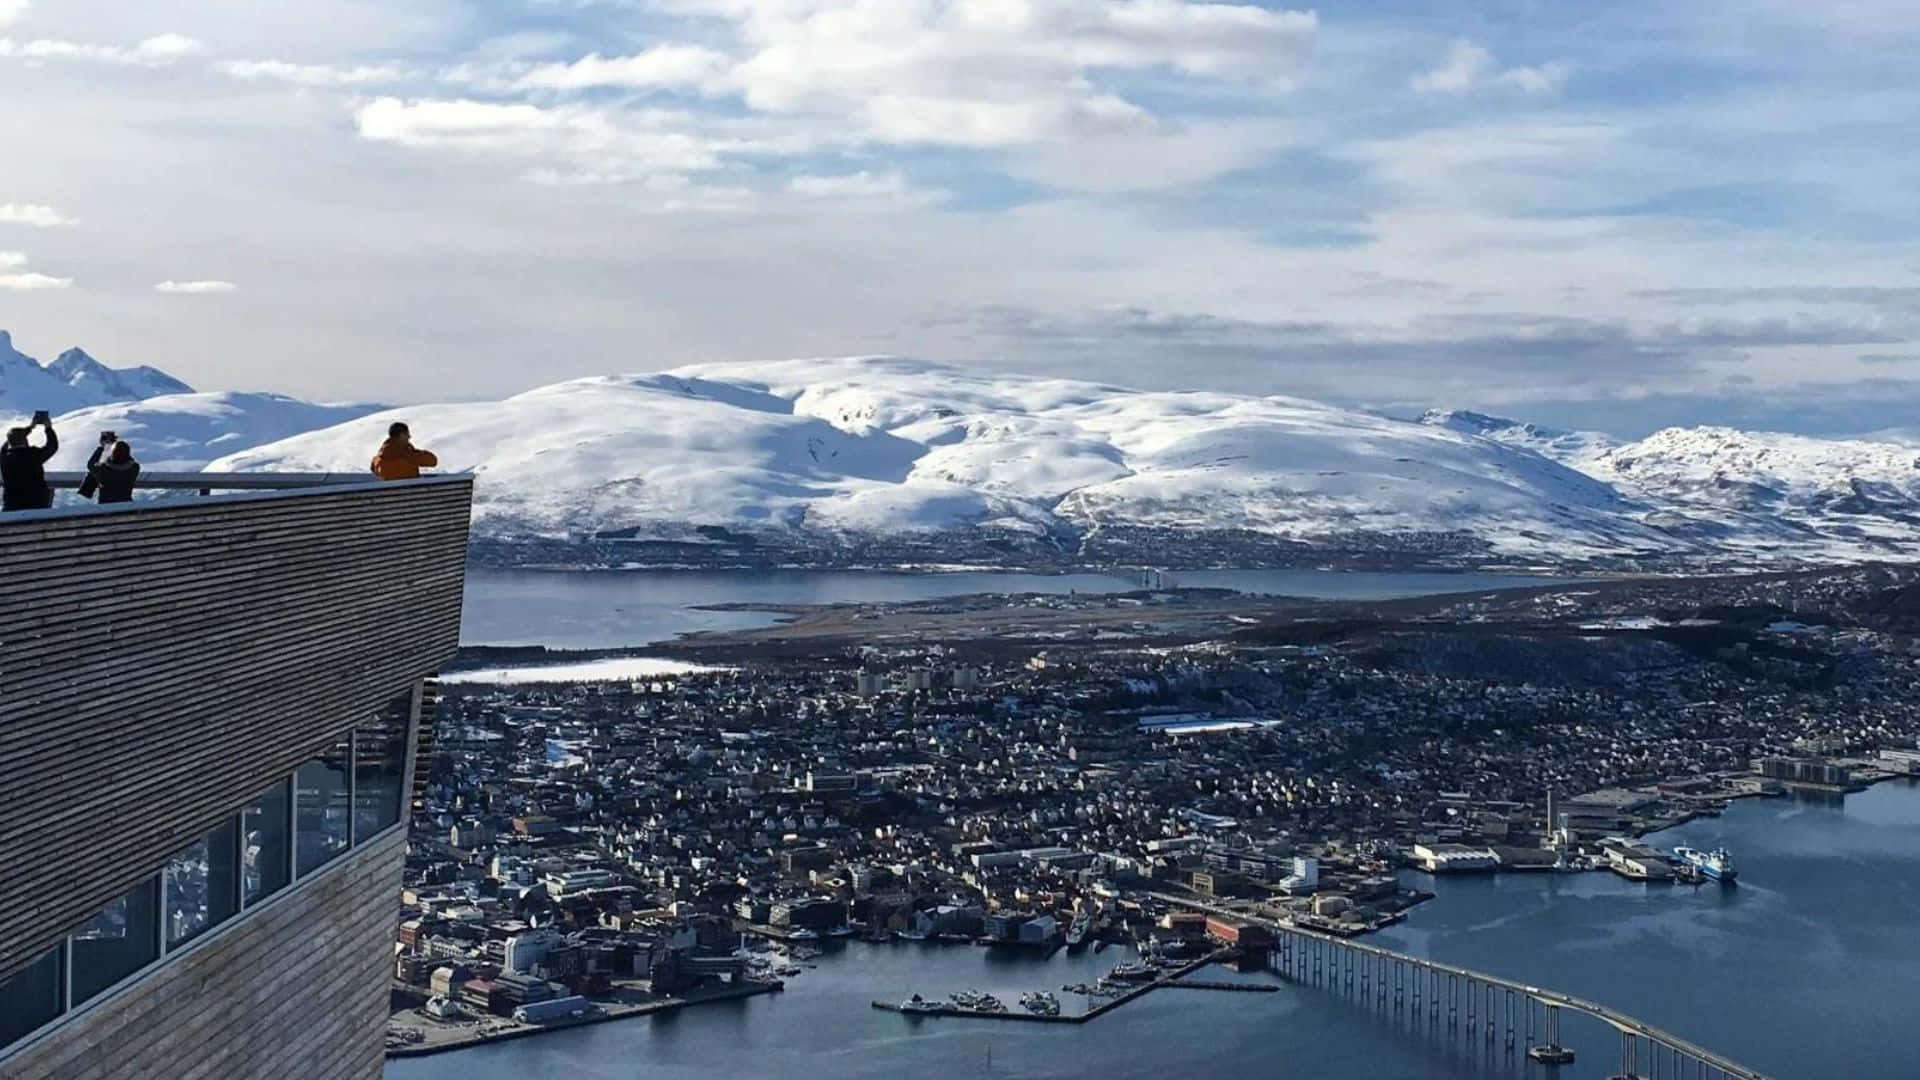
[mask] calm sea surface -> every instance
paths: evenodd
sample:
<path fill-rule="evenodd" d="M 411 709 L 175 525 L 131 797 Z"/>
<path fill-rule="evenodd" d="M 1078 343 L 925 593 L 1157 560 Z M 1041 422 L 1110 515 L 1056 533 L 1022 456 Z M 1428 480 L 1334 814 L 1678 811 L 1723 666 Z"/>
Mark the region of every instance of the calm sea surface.
<path fill-rule="evenodd" d="M 1436 883 L 1437 898 L 1377 941 L 1385 945 L 1548 986 L 1606 1003 L 1781 1078 L 1909 1078 L 1920 1074 L 1911 1034 L 1920 1001 L 1920 787 L 1892 782 L 1838 801 L 1743 801 L 1719 819 L 1705 819 L 1651 838 L 1662 846 L 1727 844 L 1737 855 L 1743 876 L 1738 887 L 1641 886 L 1604 874 L 1448 879 Z M 718 1077 L 878 1078 L 1127 1078 L 1276 1077 L 1455 1078 L 1547 1075 L 1543 1070 L 1297 985 L 1266 995 L 1160 990 L 1084 1027 L 904 1017 L 871 1009 L 870 1001 L 978 987 L 1013 1002 L 1020 992 L 1085 980 L 1129 955 L 1118 948 L 1042 959 L 962 946 L 848 944 L 776 994 L 388 1065 L 389 1080 L 511 1080 L 552 1075 L 578 1080 L 707 1080 Z M 1601 1078 L 1618 1069 L 1618 1041 L 1600 1030 L 1568 1022 L 1580 1061 L 1559 1076 Z M 1213 969 L 1207 977 L 1276 978 L 1264 973 L 1230 976 Z"/>
<path fill-rule="evenodd" d="M 1056 575 L 1000 572 L 909 573 L 841 571 L 597 571 L 567 572 L 476 570 L 468 575 L 462 642 L 477 645 L 545 645 L 564 648 L 606 648 L 644 645 L 689 632 L 773 625 L 777 617 L 766 613 L 698 611 L 696 606 L 732 603 L 805 604 L 909 601 L 981 593 L 1105 593 L 1135 590 L 1140 584 L 1132 576 L 1090 573 Z M 1329 572 L 1308 570 L 1218 570 L 1181 573 L 1177 581 L 1186 586 L 1228 588 L 1245 592 L 1336 599 L 1376 599 L 1552 584 L 1566 579 L 1487 574 Z"/>

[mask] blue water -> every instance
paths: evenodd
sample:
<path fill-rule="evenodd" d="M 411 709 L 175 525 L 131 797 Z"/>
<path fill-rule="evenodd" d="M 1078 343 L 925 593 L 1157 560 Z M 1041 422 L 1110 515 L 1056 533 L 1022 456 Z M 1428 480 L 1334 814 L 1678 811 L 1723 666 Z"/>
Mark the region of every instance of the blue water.
<path fill-rule="evenodd" d="M 772 625 L 777 617 L 766 613 L 699 611 L 696 606 L 732 603 L 797 604 L 868 603 L 922 600 L 980 593 L 1113 593 L 1140 588 L 1134 576 L 1102 573 L 1048 574 L 984 571 L 925 573 L 838 571 L 598 571 L 560 572 L 474 569 L 468 576 L 462 642 L 477 645 L 544 645 L 563 648 L 606 648 L 644 645 L 694 631 L 736 629 Z M 1560 579 L 1491 574 L 1373 573 L 1302 570 L 1215 570 L 1179 573 L 1179 585 L 1330 599 L 1376 599 L 1552 584 Z"/>
<path fill-rule="evenodd" d="M 1920 788 L 1902 781 L 1839 800 L 1742 802 L 1718 819 L 1704 819 L 1653 838 L 1657 844 L 1729 845 L 1742 867 L 1738 886 L 1639 885 L 1605 874 L 1425 879 L 1439 895 L 1377 941 L 1397 948 L 1575 993 L 1616 1007 L 1780 1078 L 1909 1078 L 1920 1074 L 1908 1037 L 1920 989 Z M 1300 985 L 1261 995 L 1160 990 L 1090 1025 L 1069 1027 L 903 1017 L 870 1009 L 869 1000 L 977 987 L 1011 1000 L 1025 989 L 1059 989 L 1125 958 L 1118 949 L 1040 959 L 965 947 L 848 944 L 779 994 L 388 1065 L 389 1080 L 516 1080 L 563 1075 L 573 1080 L 704 1080 L 717 1077 L 931 1077 L 1130 1078 L 1274 1077 L 1457 1078 L 1549 1075 L 1482 1044 L 1452 1039 Z M 1581 1056 L 1560 1078 L 1601 1078 L 1618 1069 L 1618 1041 L 1593 1025 L 1569 1022 L 1568 1037 Z"/>

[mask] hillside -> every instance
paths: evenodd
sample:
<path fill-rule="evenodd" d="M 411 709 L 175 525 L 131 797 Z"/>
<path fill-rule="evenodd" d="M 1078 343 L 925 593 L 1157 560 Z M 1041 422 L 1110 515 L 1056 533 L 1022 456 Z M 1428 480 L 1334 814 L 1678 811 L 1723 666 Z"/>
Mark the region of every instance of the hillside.
<path fill-rule="evenodd" d="M 500 540 L 604 534 L 695 543 L 718 528 L 779 550 L 894 534 L 937 535 L 979 530 L 1069 548 L 1109 528 L 1171 534 L 1250 534 L 1312 545 L 1448 533 L 1495 558 L 1624 556 L 1670 544 L 1635 518 L 1643 510 L 1602 483 L 1531 452 L 1455 431 L 1290 398 L 1140 391 L 1082 382 L 966 372 L 892 357 L 695 366 L 656 374 L 587 378 L 544 387 L 499 402 L 424 406 L 374 415 L 219 460 L 213 469 L 361 470 L 389 420 L 403 416 L 447 469 L 470 470 L 477 476 L 476 532 Z"/>
<path fill-rule="evenodd" d="M 93 406 L 54 418 L 64 442 L 52 465 L 54 469 L 81 470 L 102 431 L 112 431 L 129 443 L 145 469 L 156 471 L 197 471 L 221 456 L 351 420 L 382 408 L 372 404 L 318 404 L 276 394 L 217 392 L 209 393 L 179 393 Z"/>

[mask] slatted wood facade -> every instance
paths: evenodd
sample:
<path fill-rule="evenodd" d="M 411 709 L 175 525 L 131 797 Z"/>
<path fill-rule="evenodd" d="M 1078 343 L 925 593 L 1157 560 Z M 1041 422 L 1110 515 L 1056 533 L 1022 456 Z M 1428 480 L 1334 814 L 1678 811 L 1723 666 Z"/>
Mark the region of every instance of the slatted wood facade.
<path fill-rule="evenodd" d="M 256 912 L 0 1062 L 1 1080 L 379 1080 L 384 1066 L 384 1033 L 392 968 L 392 937 L 406 836 L 400 828 L 373 845 L 355 851 L 275 903 Z"/>
<path fill-rule="evenodd" d="M 0 515 L 0 868 L 0 979 L 7 977 L 265 787 L 336 740 L 342 731 L 435 671 L 457 647 L 472 485 L 461 477 L 192 500 L 129 509 Z"/>

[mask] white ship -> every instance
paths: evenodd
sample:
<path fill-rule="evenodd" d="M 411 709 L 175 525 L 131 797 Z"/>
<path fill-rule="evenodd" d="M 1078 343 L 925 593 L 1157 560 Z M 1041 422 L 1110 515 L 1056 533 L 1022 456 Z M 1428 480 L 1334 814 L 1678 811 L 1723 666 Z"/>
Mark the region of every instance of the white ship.
<path fill-rule="evenodd" d="M 1696 868 L 1707 877 L 1726 883 L 1733 883 L 1738 875 L 1732 856 L 1723 846 L 1710 851 L 1703 851 L 1683 846 L 1674 848 L 1673 853 L 1676 858 Z"/>

